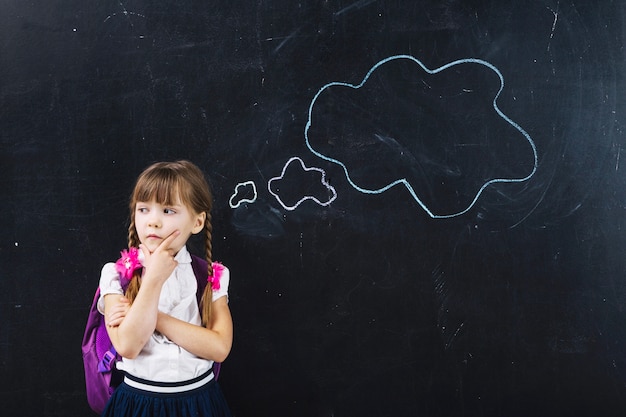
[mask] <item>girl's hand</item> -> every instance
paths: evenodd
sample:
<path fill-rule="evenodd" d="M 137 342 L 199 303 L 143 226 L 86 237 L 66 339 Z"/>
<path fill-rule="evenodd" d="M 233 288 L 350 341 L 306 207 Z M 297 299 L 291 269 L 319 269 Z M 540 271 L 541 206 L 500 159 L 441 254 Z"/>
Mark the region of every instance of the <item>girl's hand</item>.
<path fill-rule="evenodd" d="M 120 325 L 127 313 L 130 307 L 130 303 L 128 299 L 124 297 L 121 297 L 116 304 L 111 307 L 107 313 L 105 317 L 105 322 L 108 327 L 116 327 Z"/>
<path fill-rule="evenodd" d="M 175 231 L 162 241 L 158 247 L 151 253 L 145 245 L 142 244 L 138 247 L 142 250 L 144 257 L 143 264 L 145 269 L 142 278 L 142 282 L 153 281 L 159 284 L 163 284 L 167 280 L 178 264 L 178 263 L 174 258 L 175 254 L 170 245 L 180 233 L 180 231 Z"/>

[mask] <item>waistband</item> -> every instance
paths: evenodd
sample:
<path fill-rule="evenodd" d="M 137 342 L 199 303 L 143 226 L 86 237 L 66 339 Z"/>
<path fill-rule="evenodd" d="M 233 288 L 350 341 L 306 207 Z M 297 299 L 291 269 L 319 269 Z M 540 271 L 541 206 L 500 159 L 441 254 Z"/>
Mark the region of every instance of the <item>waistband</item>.
<path fill-rule="evenodd" d="M 214 379 L 214 374 L 212 368 L 209 371 L 195 378 L 189 380 L 177 382 L 161 382 L 146 380 L 129 374 L 125 374 L 124 381 L 128 386 L 146 391 L 161 393 L 175 393 L 193 390 L 201 387 Z"/>

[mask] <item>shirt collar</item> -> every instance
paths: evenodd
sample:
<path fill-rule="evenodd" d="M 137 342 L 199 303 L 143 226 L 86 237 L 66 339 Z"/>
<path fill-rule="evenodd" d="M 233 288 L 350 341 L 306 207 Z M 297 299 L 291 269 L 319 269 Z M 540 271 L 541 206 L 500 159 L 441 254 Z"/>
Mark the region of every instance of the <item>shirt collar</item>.
<path fill-rule="evenodd" d="M 186 247 L 187 246 L 183 246 L 174 258 L 179 264 L 182 263 L 191 263 L 191 256 Z"/>

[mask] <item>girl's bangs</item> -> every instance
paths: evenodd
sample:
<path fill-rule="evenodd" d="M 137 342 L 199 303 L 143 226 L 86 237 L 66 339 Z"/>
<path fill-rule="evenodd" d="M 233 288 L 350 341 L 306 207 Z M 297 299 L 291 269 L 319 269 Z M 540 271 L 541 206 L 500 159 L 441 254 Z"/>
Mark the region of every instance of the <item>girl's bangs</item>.
<path fill-rule="evenodd" d="M 157 175 L 145 178 L 137 184 L 134 197 L 135 202 L 141 201 L 142 202 L 155 201 L 162 205 L 171 205 L 182 202 L 180 192 L 180 181 L 178 177 L 174 175 L 168 175 L 162 172 L 163 175 Z"/>

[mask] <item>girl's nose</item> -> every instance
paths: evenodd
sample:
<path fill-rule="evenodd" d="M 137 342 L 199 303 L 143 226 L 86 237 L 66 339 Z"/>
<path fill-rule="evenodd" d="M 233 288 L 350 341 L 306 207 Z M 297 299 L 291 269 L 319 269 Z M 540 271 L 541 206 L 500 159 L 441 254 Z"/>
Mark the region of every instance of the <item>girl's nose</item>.
<path fill-rule="evenodd" d="M 148 222 L 148 226 L 151 227 L 155 228 L 159 228 L 161 224 L 160 218 L 158 216 L 154 215 L 153 215 L 149 218 Z"/>

